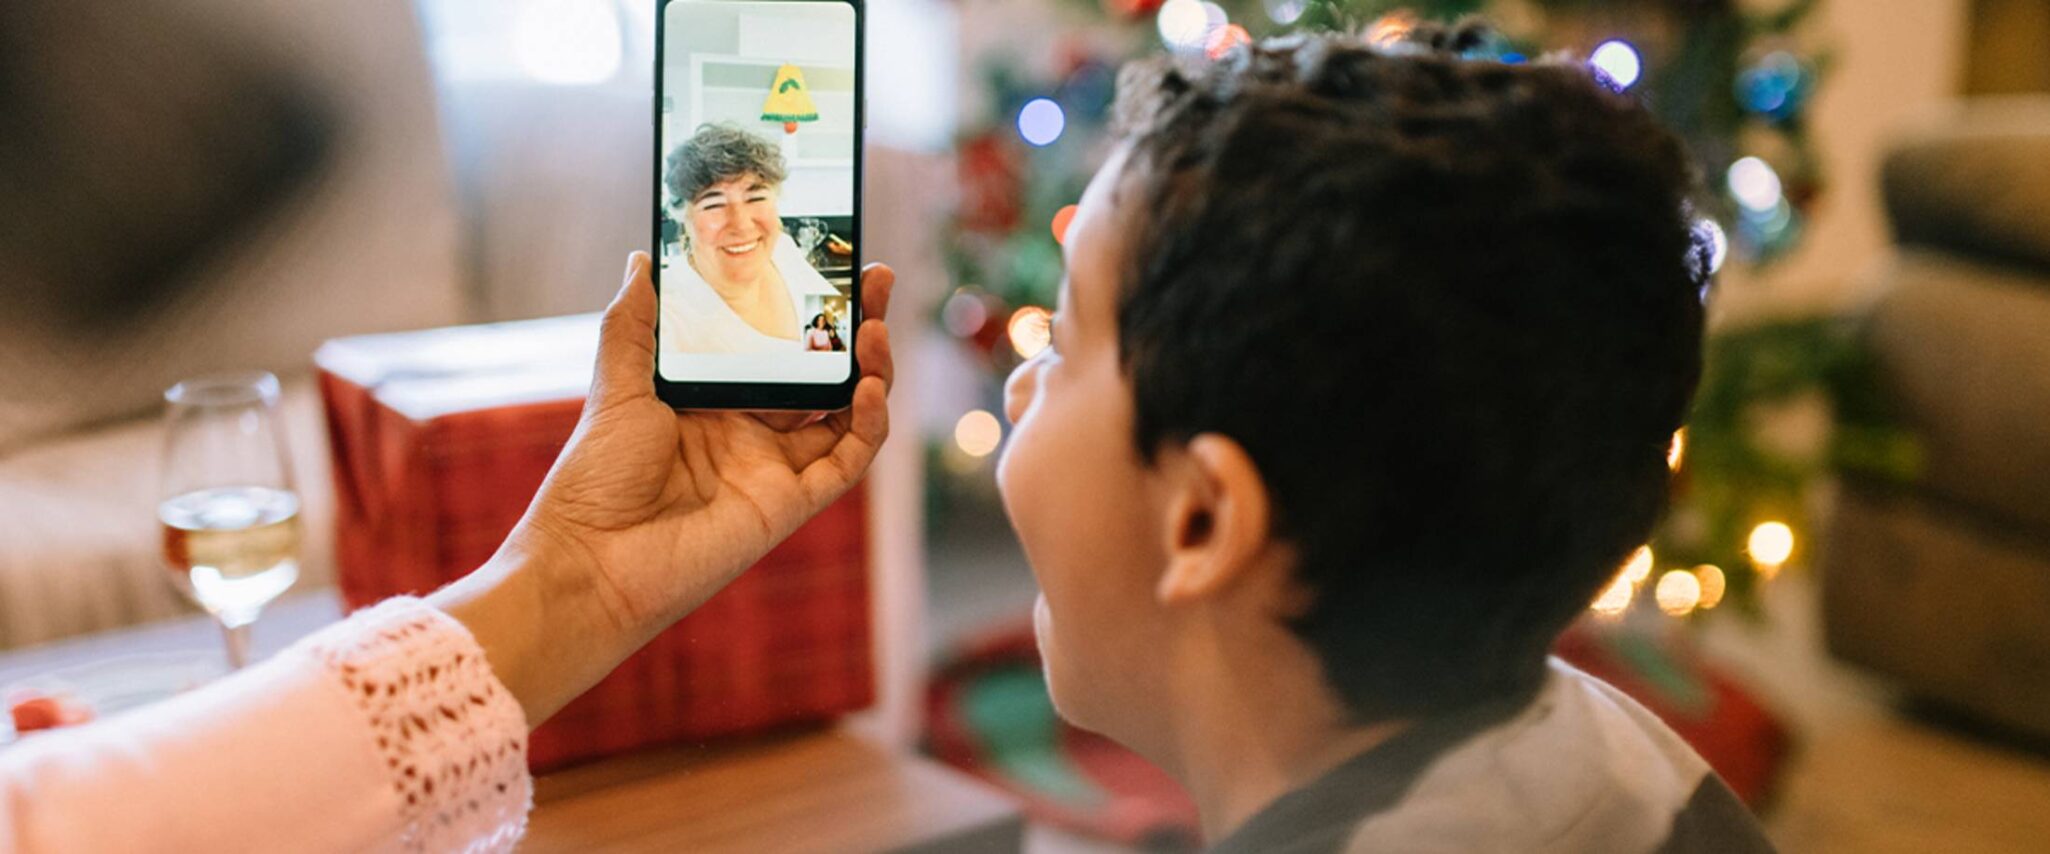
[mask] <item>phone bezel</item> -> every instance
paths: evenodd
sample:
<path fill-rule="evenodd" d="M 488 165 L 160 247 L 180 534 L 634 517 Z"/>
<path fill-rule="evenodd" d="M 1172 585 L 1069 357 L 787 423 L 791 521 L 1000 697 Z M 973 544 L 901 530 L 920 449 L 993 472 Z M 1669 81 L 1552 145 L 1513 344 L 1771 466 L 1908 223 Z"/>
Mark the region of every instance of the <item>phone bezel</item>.
<path fill-rule="evenodd" d="M 863 0 L 733 0 L 737 2 L 837 2 L 853 7 L 855 19 L 853 215 L 850 228 L 855 276 L 851 291 L 851 321 L 847 344 L 849 376 L 841 383 L 792 383 L 697 381 L 670 381 L 661 374 L 660 310 L 656 322 L 656 356 L 653 380 L 658 397 L 675 409 L 714 409 L 830 411 L 848 407 L 862 373 L 855 347 L 864 315 L 862 303 L 863 225 L 862 205 L 865 165 L 866 100 L 865 95 L 865 10 Z M 661 220 L 665 155 L 662 137 L 663 67 L 666 48 L 666 7 L 673 2 L 722 2 L 718 0 L 657 0 L 655 23 L 655 76 L 652 112 L 654 178 L 650 210 L 651 258 L 661 245 Z M 656 258 L 649 271 L 659 297 L 661 286 L 661 265 Z"/>

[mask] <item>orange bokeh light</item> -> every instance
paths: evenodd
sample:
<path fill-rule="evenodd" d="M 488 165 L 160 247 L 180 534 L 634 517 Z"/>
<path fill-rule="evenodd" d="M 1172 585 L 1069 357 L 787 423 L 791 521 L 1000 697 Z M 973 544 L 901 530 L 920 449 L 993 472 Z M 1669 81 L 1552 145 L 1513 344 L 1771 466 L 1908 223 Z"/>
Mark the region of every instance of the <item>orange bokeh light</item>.
<path fill-rule="evenodd" d="M 1061 208 L 1053 217 L 1051 227 L 1053 235 L 1057 243 L 1065 244 L 1065 234 L 1077 211 L 1077 205 L 1070 204 Z"/>

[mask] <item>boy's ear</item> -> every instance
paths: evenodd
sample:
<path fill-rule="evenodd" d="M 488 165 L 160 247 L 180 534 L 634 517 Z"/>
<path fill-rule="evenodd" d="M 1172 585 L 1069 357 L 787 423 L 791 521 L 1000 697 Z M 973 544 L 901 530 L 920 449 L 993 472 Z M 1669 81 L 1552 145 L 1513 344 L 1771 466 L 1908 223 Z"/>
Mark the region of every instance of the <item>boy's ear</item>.
<path fill-rule="evenodd" d="M 1270 545 L 1271 506 L 1268 491 L 1251 457 L 1237 441 L 1218 434 L 1206 433 L 1193 438 L 1184 446 L 1169 471 L 1168 496 L 1165 503 L 1166 567 L 1158 583 L 1156 595 L 1161 604 L 1174 605 L 1212 597 L 1244 577 Z"/>

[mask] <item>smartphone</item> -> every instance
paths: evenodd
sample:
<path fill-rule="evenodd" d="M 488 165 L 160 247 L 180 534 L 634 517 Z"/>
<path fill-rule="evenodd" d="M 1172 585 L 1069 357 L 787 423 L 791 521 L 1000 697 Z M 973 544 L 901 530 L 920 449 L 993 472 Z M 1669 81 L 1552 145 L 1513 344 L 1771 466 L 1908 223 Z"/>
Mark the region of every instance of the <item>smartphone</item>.
<path fill-rule="evenodd" d="M 654 277 L 659 300 L 655 382 L 659 397 L 678 409 L 838 409 L 849 405 L 859 374 L 853 341 L 862 318 L 860 300 L 864 13 L 860 0 L 657 0 L 655 95 Z"/>

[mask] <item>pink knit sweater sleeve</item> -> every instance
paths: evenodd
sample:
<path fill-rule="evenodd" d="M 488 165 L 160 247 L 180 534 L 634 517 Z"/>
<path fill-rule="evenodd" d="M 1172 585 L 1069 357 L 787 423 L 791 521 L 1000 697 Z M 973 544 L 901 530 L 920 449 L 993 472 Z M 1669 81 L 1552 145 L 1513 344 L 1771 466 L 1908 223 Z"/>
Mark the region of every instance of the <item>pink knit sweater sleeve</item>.
<path fill-rule="evenodd" d="M 525 761 L 526 725 L 521 708 L 492 673 L 475 641 L 459 622 L 415 599 L 402 597 L 368 608 L 243 672 L 171 700 L 90 725 L 31 736 L 0 752 L 0 852 L 187 850 L 400 851 L 509 850 L 523 832 L 533 790 Z"/>

